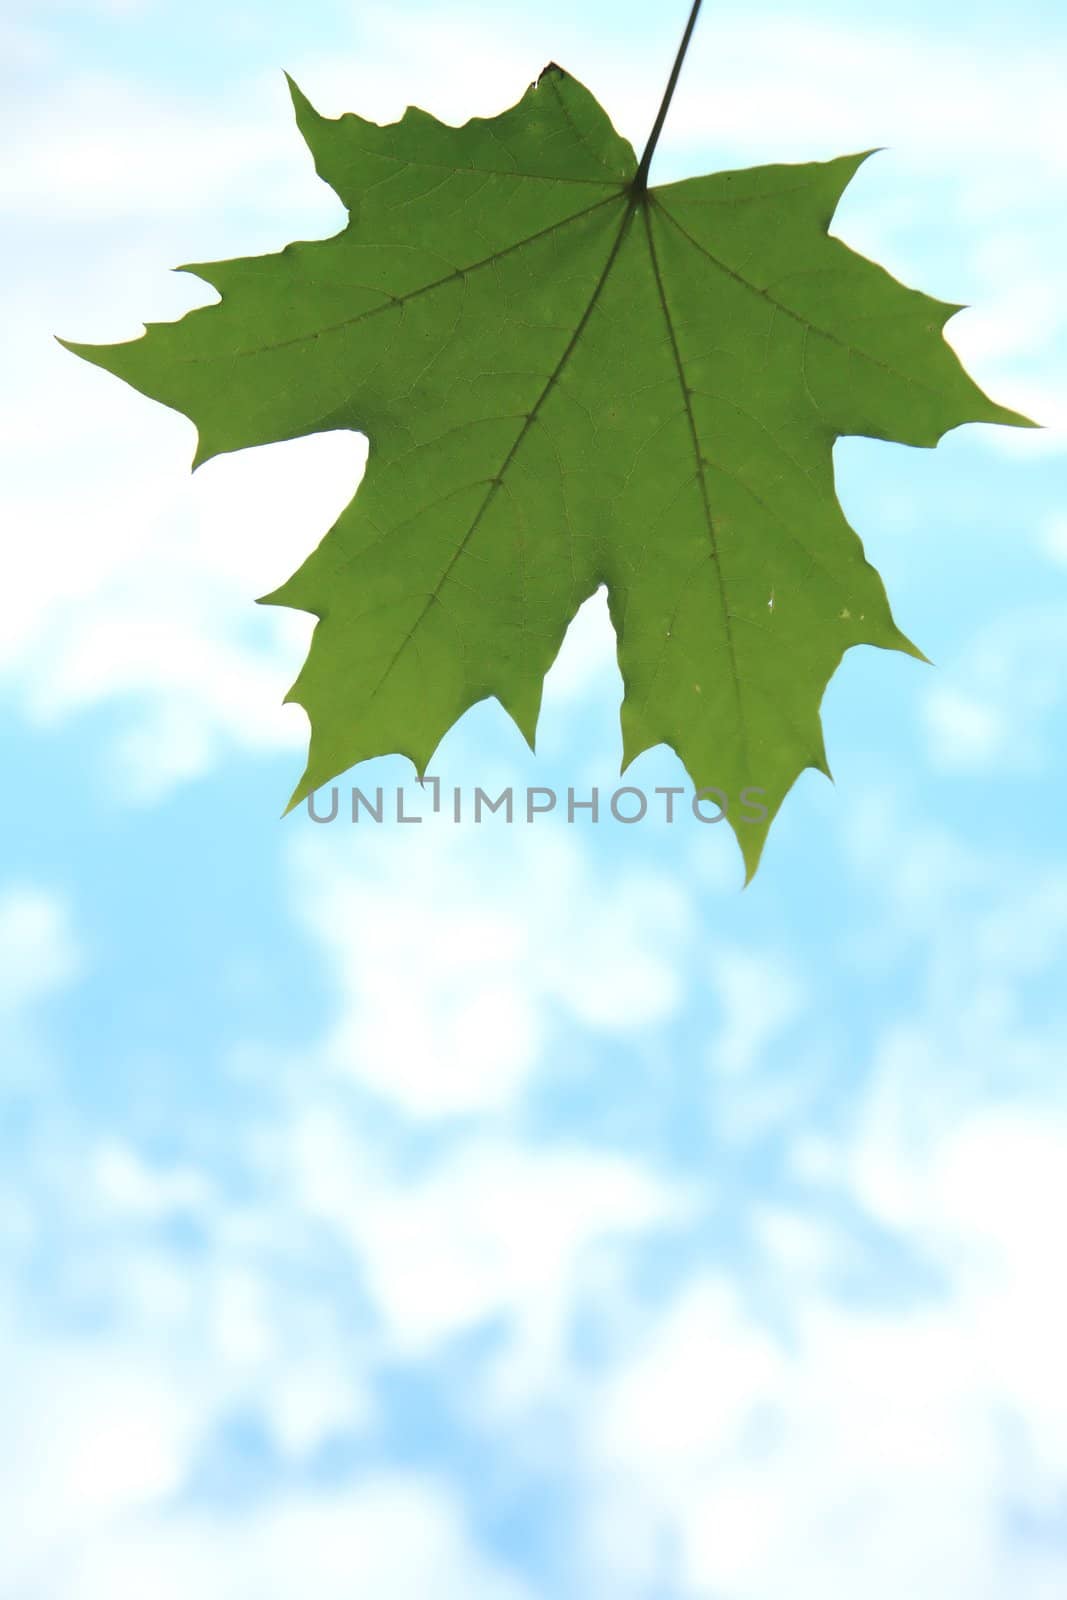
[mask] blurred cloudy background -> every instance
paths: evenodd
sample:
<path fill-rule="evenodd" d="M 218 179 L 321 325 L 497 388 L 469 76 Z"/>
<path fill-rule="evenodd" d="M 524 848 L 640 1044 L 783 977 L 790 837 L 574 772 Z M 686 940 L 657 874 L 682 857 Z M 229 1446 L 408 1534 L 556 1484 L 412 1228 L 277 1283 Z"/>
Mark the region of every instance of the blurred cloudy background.
<path fill-rule="evenodd" d="M 1066 19 L 1055 0 L 707 6 L 659 153 L 653 178 L 883 146 L 846 194 L 834 231 L 907 282 L 968 306 L 949 333 L 979 383 L 1047 426 L 1038 434 L 969 426 L 931 452 L 851 439 L 836 447 L 839 492 L 906 630 L 937 664 L 853 650 L 823 702 L 834 785 L 808 771 L 785 804 L 750 889 L 728 830 L 695 824 L 323 826 L 279 812 L 302 765 L 304 713 L 279 701 L 301 662 L 311 619 L 253 605 L 314 546 L 359 479 L 364 442 L 337 434 L 216 459 L 190 478 L 193 426 L 62 350 L 51 335 L 111 343 L 212 297 L 176 263 L 263 252 L 336 231 L 344 217 L 295 133 L 283 67 L 323 111 L 394 119 L 410 101 L 454 122 L 511 105 L 550 58 L 584 80 L 638 146 L 653 117 L 687 4 L 356 4 L 349 0 L 7 0 L 3 18 L 3 570 L 0 920 L 0 1598 L 15 1600 L 850 1600 L 1051 1600 L 1067 1592 L 1067 984 L 1067 675 Z M 495 704 L 480 706 L 446 739 L 433 766 L 444 783 L 615 785 L 620 691 L 605 610 L 595 599 L 578 618 L 548 684 L 536 760 Z M 635 784 L 684 782 L 663 749 L 631 769 Z M 399 758 L 363 768 L 363 785 L 411 783 Z"/>

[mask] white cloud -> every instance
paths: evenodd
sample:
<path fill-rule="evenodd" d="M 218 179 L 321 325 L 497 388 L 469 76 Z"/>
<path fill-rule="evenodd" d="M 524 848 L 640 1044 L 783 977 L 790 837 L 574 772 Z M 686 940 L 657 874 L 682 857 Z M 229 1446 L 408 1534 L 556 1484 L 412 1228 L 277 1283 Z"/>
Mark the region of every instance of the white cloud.
<path fill-rule="evenodd" d="M 351 1251 L 385 1339 L 385 1350 L 409 1358 L 425 1358 L 451 1338 L 498 1318 L 503 1319 L 507 1349 L 492 1382 L 496 1405 L 527 1401 L 532 1390 L 555 1386 L 563 1373 L 570 1318 L 588 1268 L 643 1233 L 684 1217 L 690 1203 L 680 1185 L 660 1180 L 636 1162 L 571 1141 L 535 1147 L 513 1139 L 489 1135 L 456 1143 L 423 1172 L 407 1175 L 376 1157 L 372 1149 L 327 1111 L 302 1115 L 292 1130 L 290 1170 L 294 1201 L 304 1214 L 335 1229 Z"/>
<path fill-rule="evenodd" d="M 949 772 L 1003 772 L 1012 779 L 1047 770 L 1051 755 L 1049 722 L 1063 700 L 1063 669 L 1067 656 L 1067 611 L 1053 604 L 1007 613 L 980 631 L 955 661 L 946 662 L 938 674 L 939 681 L 926 694 L 922 707 L 929 759 L 936 769 Z"/>
<path fill-rule="evenodd" d="M 922 708 L 926 729 L 930 761 L 941 770 L 988 770 L 992 761 L 1005 754 L 1009 742 L 1010 728 L 999 711 L 978 696 L 950 686 L 939 686 L 926 695 Z"/>
<path fill-rule="evenodd" d="M 34 531 L 12 547 L 13 577 L 21 603 L 3 647 L 4 663 L 33 722 L 50 726 L 86 707 L 115 702 L 126 710 L 105 757 L 115 794 L 128 801 L 152 800 L 179 779 L 203 772 L 227 747 L 301 750 L 308 732 L 304 713 L 281 704 L 310 638 L 312 619 L 293 612 L 253 606 L 254 597 L 277 585 L 296 565 L 348 499 L 360 474 L 364 447 L 350 437 L 320 437 L 212 463 L 194 478 L 173 483 L 161 504 L 158 495 L 175 470 L 164 464 L 158 437 L 143 438 L 149 462 L 158 459 L 155 477 L 141 457 L 134 477 L 122 486 L 123 515 L 116 517 L 106 489 L 83 495 L 79 513 L 72 518 L 64 489 L 26 491 L 10 508 L 18 524 Z M 164 436 L 178 431 L 168 421 L 158 429 Z"/>
<path fill-rule="evenodd" d="M 693 913 L 689 898 L 665 877 L 596 867 L 560 827 L 507 829 L 505 849 L 490 828 L 429 820 L 423 825 L 366 835 L 365 820 L 340 847 L 323 837 L 302 841 L 293 858 L 298 914 L 321 944 L 340 988 L 343 1007 L 324 1048 L 331 1063 L 413 1116 L 433 1117 L 505 1108 L 517 1099 L 553 1039 L 555 1018 L 618 1034 L 667 1020 L 679 1007 L 682 989 L 679 968 Z M 333 831 L 349 827 L 343 805 Z"/>
<path fill-rule="evenodd" d="M 909 999 L 853 1065 L 854 1107 L 838 1095 L 832 1120 L 814 1122 L 803 1104 L 783 1130 L 790 1159 L 788 1185 L 806 1190 L 802 1203 L 765 1202 L 752 1217 L 757 1269 L 750 1276 L 731 1258 L 683 1280 L 669 1301 L 630 1324 L 613 1358 L 579 1398 L 584 1468 L 585 1584 L 635 1598 L 659 1587 L 682 1593 L 847 1600 L 859 1587 L 874 1600 L 1054 1595 L 1067 1579 L 1061 1507 L 1067 1479 L 1067 1404 L 1061 1400 L 1067 1306 L 1059 1231 L 1067 1200 L 1067 1092 L 1061 1070 L 1067 1035 L 1053 985 L 1067 921 L 1067 889 L 1058 866 L 1029 877 L 1017 864 L 916 829 L 899 796 L 887 797 L 878 823 L 868 814 L 856 882 L 869 919 L 885 934 L 880 956 L 888 972 L 901 953 L 918 974 Z M 912 1264 L 898 1281 L 870 1223 L 895 1235 L 897 1259 Z M 863 1284 L 878 1285 L 878 1299 L 862 1303 Z"/>
<path fill-rule="evenodd" d="M 421 1600 L 430 1592 L 444 1600 L 525 1600 L 527 1589 L 478 1548 L 447 1488 L 414 1475 L 380 1473 L 344 1491 L 286 1492 L 229 1514 L 196 1509 L 158 1510 L 150 1516 L 113 1518 L 26 1571 L 19 1594 L 61 1594 L 73 1600 L 133 1600 L 147 1592 L 161 1600 L 184 1600 L 193 1593 L 204 1600 L 225 1600 L 254 1595 L 259 1600 L 289 1600 L 295 1592 L 309 1592 L 323 1600 L 349 1600 L 355 1592 L 386 1600 Z"/>
<path fill-rule="evenodd" d="M 24 221 L 81 218 L 94 225 L 148 217 L 201 217 L 222 203 L 237 199 L 244 211 L 264 209 L 273 185 L 281 206 L 300 208 L 315 189 L 306 152 L 293 127 L 288 93 L 280 67 L 273 81 L 245 81 L 235 102 L 213 104 L 184 86 L 167 91 L 109 72 L 68 71 L 54 79 L 34 103 L 34 137 L 27 139 L 0 174 L 0 211 Z M 182 259 L 206 259 L 193 250 Z"/>
<path fill-rule="evenodd" d="M 147 1221 L 156 1220 L 178 1214 L 203 1214 L 209 1207 L 213 1198 L 211 1188 L 204 1174 L 188 1167 L 164 1170 L 152 1166 L 134 1149 L 115 1138 L 109 1138 L 96 1150 L 93 1161 L 93 1188 L 98 1199 L 121 1215 Z"/>
<path fill-rule="evenodd" d="M 51 891 L 33 885 L 9 886 L 0 891 L 0 1014 L 11 1015 L 35 1004 L 51 992 L 68 984 L 79 975 L 83 965 L 83 956 L 71 924 L 71 915 L 65 899 Z"/>
<path fill-rule="evenodd" d="M 1064 1041 L 1022 1010 L 1025 986 L 1050 971 L 1067 925 L 1067 887 L 1055 873 L 1041 883 L 1014 882 L 987 855 L 937 861 L 936 846 L 891 810 L 881 833 L 869 826 L 857 869 L 883 888 L 872 915 L 922 961 L 913 1007 L 876 1041 L 854 1121 L 825 1136 L 821 1165 L 796 1163 L 794 1178 L 860 1207 L 942 1280 L 943 1290 L 858 1308 L 833 1298 L 833 1269 L 864 1264 L 866 1248 L 841 1214 L 762 1206 L 752 1222 L 778 1297 L 778 1315 L 709 1255 L 662 1299 L 627 1279 L 634 1246 L 688 1224 L 704 1199 L 638 1160 L 572 1141 L 531 1144 L 510 1125 L 480 1129 L 403 1159 L 377 1126 L 360 1127 L 314 1042 L 287 1076 L 285 1108 L 269 1108 L 241 1150 L 263 1183 L 257 1203 L 228 1209 L 190 1162 L 160 1169 L 127 1143 L 93 1147 L 94 1183 L 80 1204 L 139 1228 L 166 1216 L 197 1214 L 219 1251 L 209 1271 L 169 1288 L 110 1243 L 113 1279 L 131 1287 L 122 1346 L 64 1356 L 54 1388 L 72 1435 L 43 1435 L 41 1454 L 59 1463 L 55 1489 L 28 1473 L 21 1541 L 7 1569 L 79 1600 L 132 1593 L 152 1560 L 179 1592 L 284 1594 L 291 1585 L 289 1541 L 313 1539 L 317 1594 L 357 1572 L 376 1593 L 414 1594 L 430 1580 L 407 1545 L 434 1551 L 435 1591 L 512 1595 L 434 1492 L 404 1480 L 403 1513 L 388 1510 L 394 1480 L 376 1478 L 312 1497 L 289 1489 L 231 1518 L 166 1506 L 219 1418 L 236 1405 L 253 1408 L 292 1463 L 301 1463 L 332 1430 L 362 1426 L 344 1379 L 370 1383 L 379 1360 L 431 1366 L 458 1336 L 496 1326 L 500 1338 L 473 1365 L 459 1409 L 480 1428 L 507 1431 L 509 1459 L 567 1476 L 583 1537 L 573 1565 L 583 1588 L 634 1600 L 653 1589 L 850 1600 L 860 1574 L 872 1600 L 907 1594 L 962 1600 L 1054 1595 L 1065 1561 L 1050 1544 L 1027 1553 L 1004 1532 L 1010 1506 L 1050 1518 L 1067 1475 L 1067 1409 L 1057 1398 L 1067 1303 L 1050 1280 L 1067 1193 L 1067 1096 L 1049 1088 Z M 341 1247 L 342 1274 L 370 1305 L 374 1325 L 350 1335 L 347 1359 L 314 1329 L 315 1295 L 293 1296 L 255 1260 L 253 1242 L 267 1237 L 311 1260 L 325 1240 Z M 406 857 L 365 842 L 363 861 L 313 836 L 301 885 L 342 942 L 362 904 L 351 884 L 403 885 Z M 805 1002 L 802 975 L 788 962 L 743 953 L 715 966 L 739 1010 L 780 988 L 770 1022 L 784 1028 Z M 517 961 L 511 883 L 495 877 L 492 893 L 465 906 L 489 918 L 471 964 Z M 578 1314 L 600 1308 L 608 1300 L 608 1338 L 594 1367 L 573 1359 Z M 471 875 L 465 850 L 438 840 L 443 875 L 417 876 L 429 901 Z M 80 1487 L 101 1426 L 95 1394 L 116 1423 L 93 1496 Z M 552 847 L 518 869 L 565 887 Z M 737 1036 L 728 1053 L 744 1081 L 754 1044 Z M 361 1532 L 358 1559 L 341 1528 L 389 1529 L 380 1547 Z M 543 979 L 537 1006 L 569 1004 Z M 47 1350 L 32 1382 L 50 1384 Z M 810 1125 L 801 1105 L 794 1113 L 797 1138 Z M 335 900 L 321 900 L 323 882 L 342 885 Z M 909 904 L 909 884 L 934 898 Z M 98 1257 L 86 1266 L 100 1292 Z"/>
<path fill-rule="evenodd" d="M 10 1344 L 3 1345 L 4 1397 L 4 1447 L 0 1461 L 0 1484 L 5 1511 L 5 1537 L 0 1555 L 0 1586 L 8 1593 L 32 1594 L 38 1565 L 93 1536 L 101 1528 L 169 1496 L 182 1484 L 203 1418 L 173 1372 L 145 1360 L 142 1352 L 117 1346 L 80 1346 L 74 1343 Z"/>
<path fill-rule="evenodd" d="M 1041 546 L 1050 559 L 1059 565 L 1067 565 L 1067 516 L 1054 516 L 1047 521 L 1041 533 Z"/>
<path fill-rule="evenodd" d="M 823 1218 L 810 1217 L 779 1204 L 768 1203 L 756 1211 L 754 1226 L 762 1254 L 784 1278 L 794 1274 L 805 1286 L 825 1276 L 849 1258 L 844 1236 L 835 1236 Z"/>
<path fill-rule="evenodd" d="M 721 1015 L 720 1031 L 710 1054 L 714 1070 L 731 1075 L 742 1075 L 753 1070 L 765 1055 L 769 1044 L 802 1013 L 806 1002 L 806 989 L 796 974 L 782 959 L 729 949 L 715 956 L 712 966 L 712 982 L 718 998 Z"/>
<path fill-rule="evenodd" d="M 890 1600 L 901 1593 L 957 1599 L 1053 1593 L 1067 1575 L 1067 1553 L 1053 1542 L 1029 1549 L 1010 1533 L 1008 1507 L 1050 1517 L 1067 1480 L 1067 1410 L 1058 1397 L 1067 1300 L 1050 1281 L 1050 1264 L 1059 1260 L 1055 1217 L 1062 1215 L 1067 1128 L 1042 1128 L 1040 1118 L 992 1112 L 939 1146 L 915 1191 L 911 1221 L 916 1245 L 936 1251 L 947 1280 L 945 1298 L 920 1305 L 846 1310 L 819 1285 L 826 1257 L 813 1234 L 789 1265 L 794 1276 L 777 1333 L 727 1279 L 691 1280 L 589 1394 L 583 1434 L 590 1513 L 586 1531 L 588 1569 L 620 1595 L 637 1596 L 673 1577 L 680 1592 L 849 1600 L 859 1582 L 872 1600 Z M 871 1151 L 855 1149 L 855 1172 L 863 1173 Z M 611 1533 L 626 1528 L 622 1565 Z"/>

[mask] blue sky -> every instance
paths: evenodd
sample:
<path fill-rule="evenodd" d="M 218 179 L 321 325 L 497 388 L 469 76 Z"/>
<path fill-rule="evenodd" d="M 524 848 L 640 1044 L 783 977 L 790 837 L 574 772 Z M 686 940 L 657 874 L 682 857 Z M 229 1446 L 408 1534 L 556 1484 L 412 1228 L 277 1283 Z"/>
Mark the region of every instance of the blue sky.
<path fill-rule="evenodd" d="M 882 146 L 845 195 L 834 231 L 908 282 L 967 306 L 949 335 L 983 388 L 1047 425 L 1037 434 L 969 426 L 931 452 L 854 439 L 835 447 L 839 494 L 904 628 L 937 665 L 855 649 L 823 701 L 833 784 L 807 771 L 785 804 L 750 888 L 728 830 L 696 824 L 324 825 L 279 813 L 303 763 L 304 714 L 280 703 L 306 648 L 309 618 L 251 604 L 297 566 L 354 490 L 364 443 L 338 434 L 215 459 L 191 477 L 192 425 L 65 353 L 51 336 L 116 342 L 211 297 L 173 264 L 268 250 L 341 224 L 292 124 L 283 67 L 322 109 L 392 119 L 411 101 L 453 122 L 510 105 L 550 58 L 585 80 L 637 145 L 651 123 L 685 7 L 262 5 L 16 1 L 3 20 L 7 341 L 0 439 L 8 601 L 0 652 L 6 768 L 0 872 L 0 1517 L 0 1600 L 244 1599 L 520 1600 L 1051 1600 L 1067 1588 L 1067 1303 L 1061 1261 L 1067 1194 L 1067 852 L 1062 825 L 1067 607 L 1064 19 L 1057 5 L 805 5 L 706 11 L 662 142 L 653 178 Z M 495 704 L 475 708 L 433 762 L 443 785 L 616 785 L 620 690 L 604 606 L 594 598 L 578 617 L 548 682 L 535 758 Z M 685 780 L 662 749 L 630 769 L 643 788 Z M 410 765 L 390 758 L 360 771 L 362 787 L 411 785 Z"/>

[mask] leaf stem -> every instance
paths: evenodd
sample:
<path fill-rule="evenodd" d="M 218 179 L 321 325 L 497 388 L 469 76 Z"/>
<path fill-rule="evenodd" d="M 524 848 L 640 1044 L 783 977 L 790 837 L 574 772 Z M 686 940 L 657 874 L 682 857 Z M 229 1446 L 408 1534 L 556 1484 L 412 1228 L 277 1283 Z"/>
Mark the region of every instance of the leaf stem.
<path fill-rule="evenodd" d="M 647 181 L 652 158 L 662 130 L 681 71 L 684 60 L 703 0 L 694 0 L 657 116 L 639 164 L 632 186 L 634 194 L 643 194 L 647 189 Z"/>

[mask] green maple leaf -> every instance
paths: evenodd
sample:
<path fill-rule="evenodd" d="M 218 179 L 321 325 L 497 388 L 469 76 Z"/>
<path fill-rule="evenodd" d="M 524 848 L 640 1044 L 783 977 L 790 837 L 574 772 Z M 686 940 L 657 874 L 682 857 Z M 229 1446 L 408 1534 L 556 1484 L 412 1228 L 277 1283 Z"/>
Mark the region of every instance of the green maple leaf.
<path fill-rule="evenodd" d="M 832 444 L 852 433 L 928 447 L 963 421 L 1028 424 L 986 397 L 963 370 L 941 331 L 956 308 L 909 289 L 826 233 L 839 198 L 865 156 L 722 173 L 647 189 L 647 167 L 675 78 L 642 164 L 583 85 L 551 65 L 512 110 L 455 128 L 411 107 L 394 125 L 321 117 L 291 83 L 297 121 L 320 174 L 349 209 L 349 224 L 332 239 L 291 244 L 277 254 L 191 267 L 222 299 L 124 345 L 68 347 L 193 420 L 200 435 L 194 466 L 224 452 L 333 429 L 363 431 L 371 448 L 360 490 L 299 571 L 263 602 L 303 609 L 319 618 L 307 661 L 287 698 L 304 706 L 312 723 L 308 764 L 289 806 L 357 762 L 394 751 L 410 756 L 421 776 L 444 734 L 472 704 L 495 695 L 533 745 L 545 675 L 580 604 L 606 584 L 623 682 L 624 765 L 661 742 L 676 750 L 696 786 L 723 790 L 751 879 L 771 820 L 802 769 L 828 769 L 818 708 L 845 649 L 863 643 L 923 656 L 895 625 L 882 583 L 835 498 Z M 744 789 L 762 789 L 766 822 L 737 821 Z"/>

